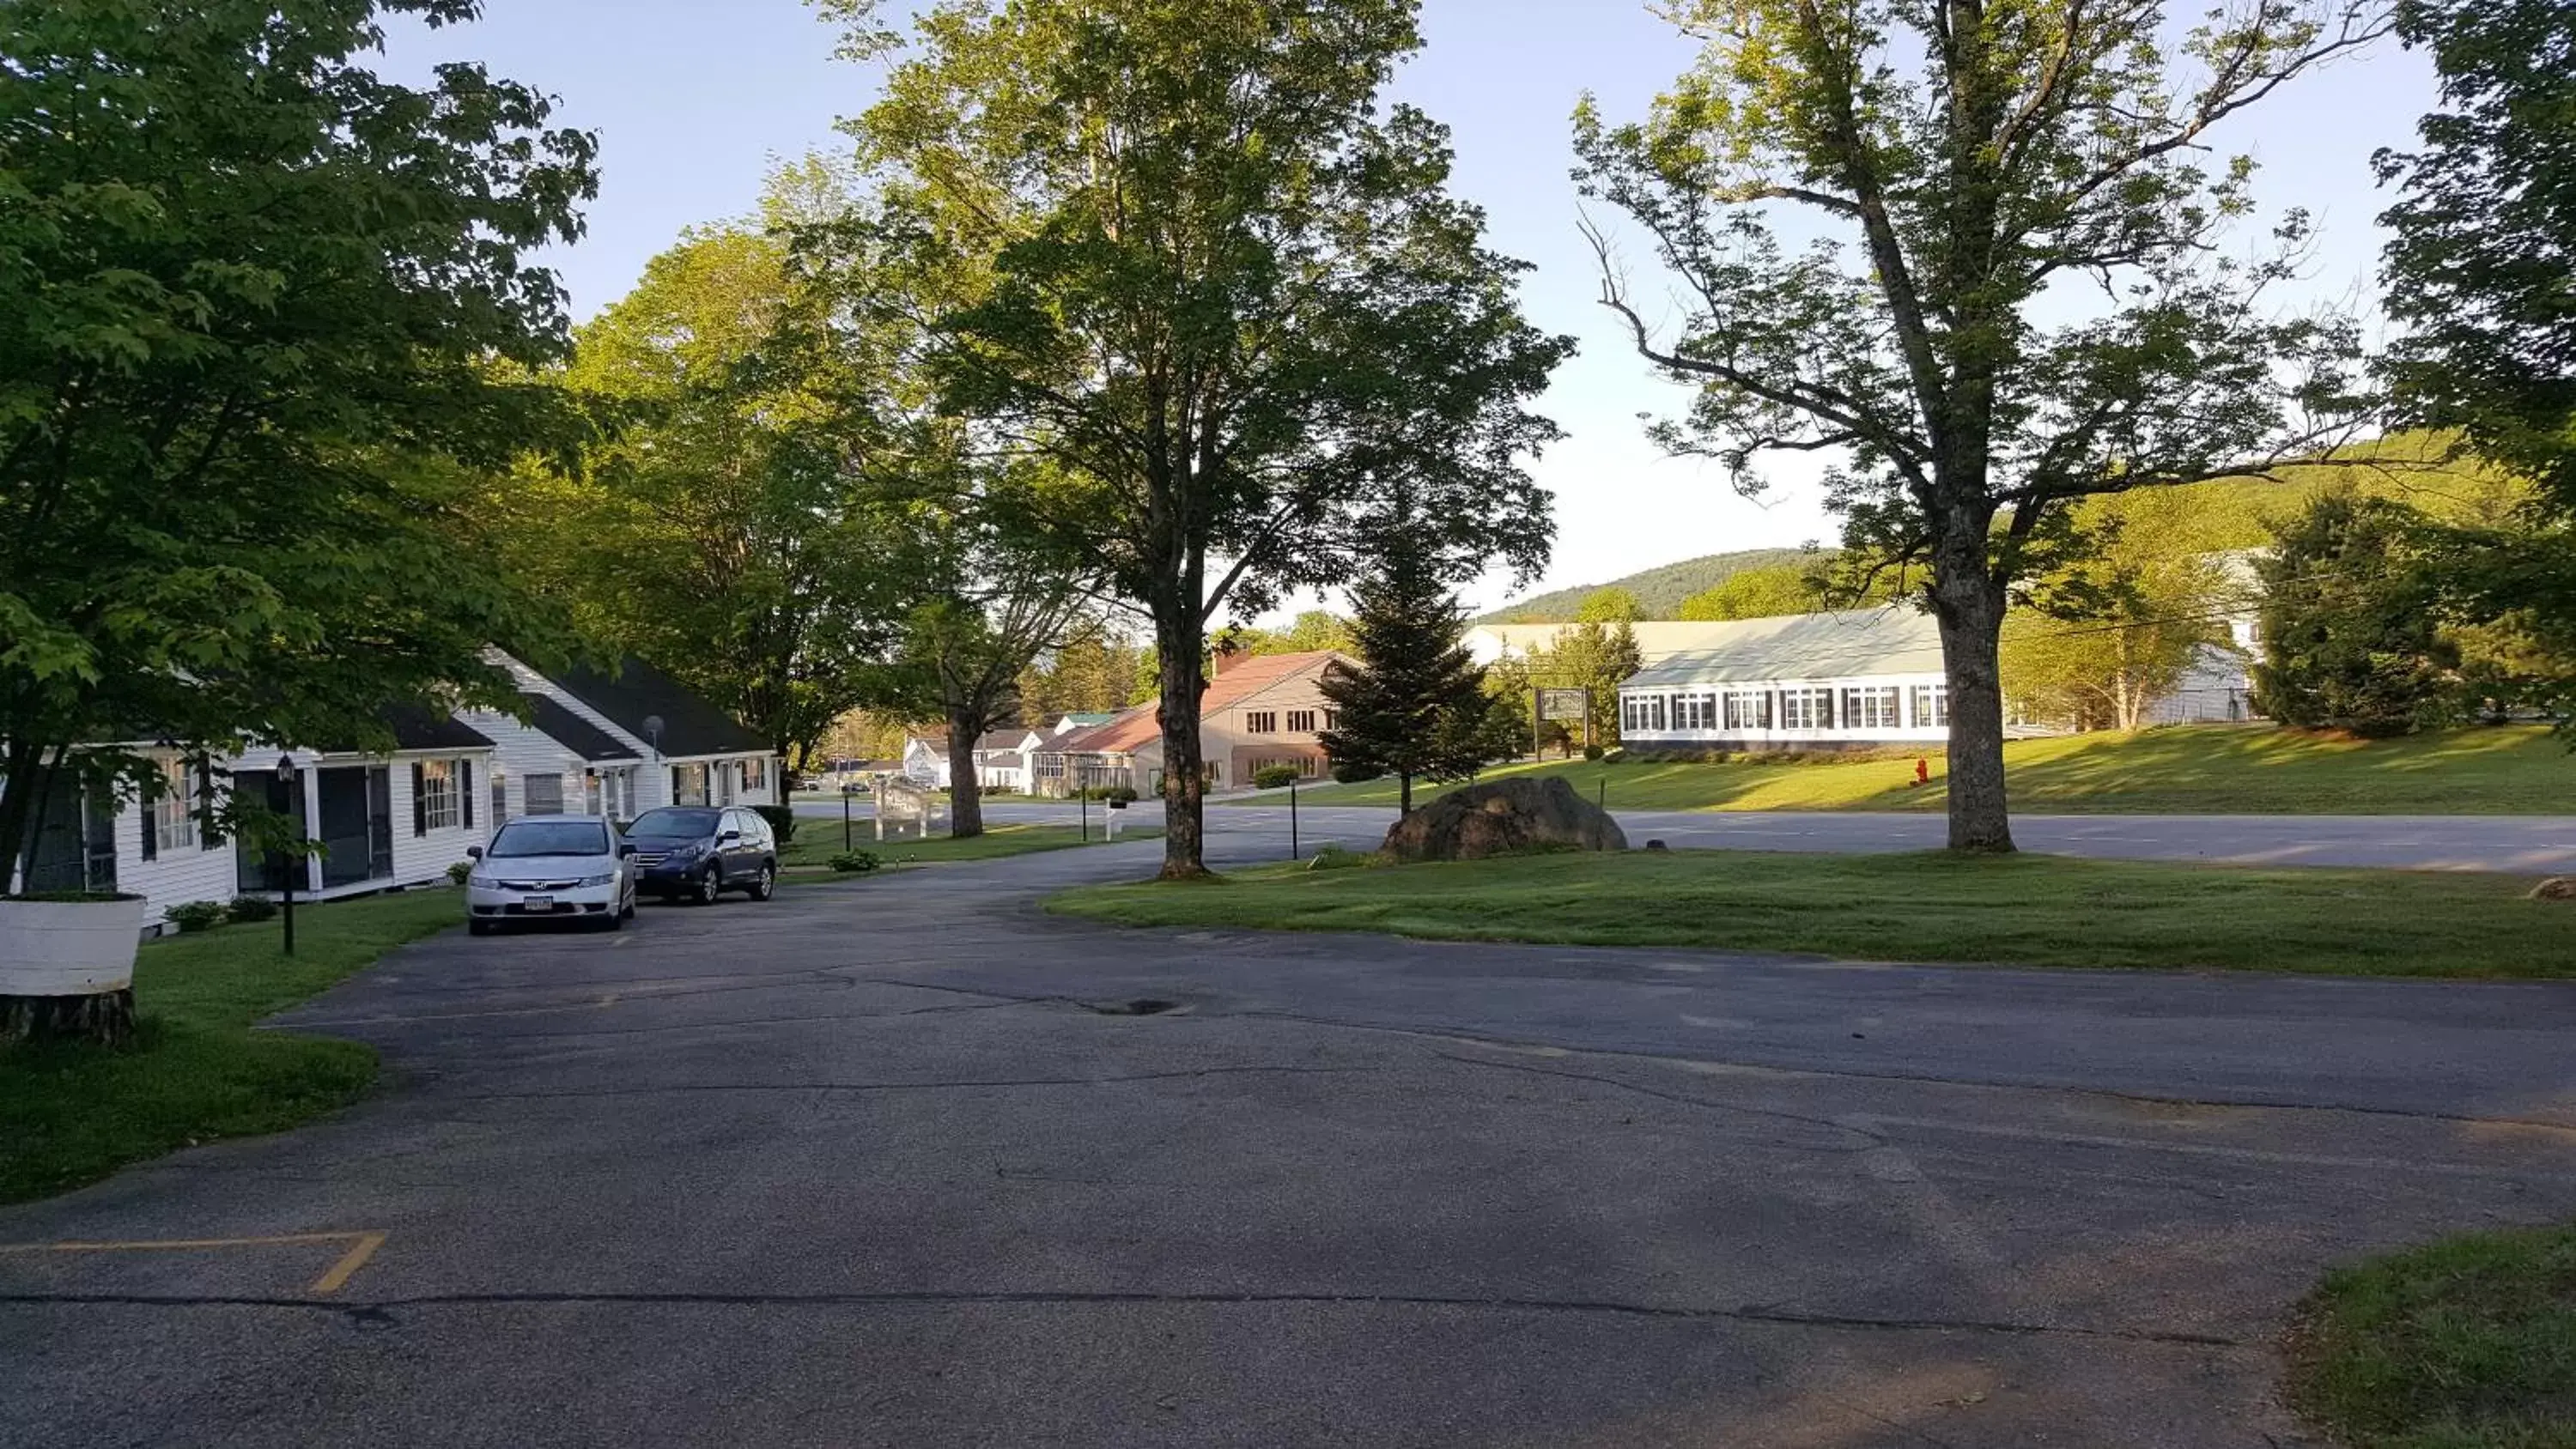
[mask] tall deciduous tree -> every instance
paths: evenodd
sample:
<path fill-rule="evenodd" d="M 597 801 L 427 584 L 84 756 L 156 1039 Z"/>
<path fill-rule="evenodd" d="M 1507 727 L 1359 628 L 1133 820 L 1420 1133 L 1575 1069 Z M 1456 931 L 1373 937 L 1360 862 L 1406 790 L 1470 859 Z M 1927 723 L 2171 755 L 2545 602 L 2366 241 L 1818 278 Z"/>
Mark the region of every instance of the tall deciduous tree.
<path fill-rule="evenodd" d="M 2171 693 L 2204 648 L 2232 648 L 2226 621 L 2231 612 L 2250 612 L 2255 599 L 2251 580 L 2232 578 L 2227 560 L 2211 546 L 2192 496 L 2186 490 L 2161 490 L 2085 500 L 2067 512 L 2073 528 L 2065 561 L 2033 577 L 2026 590 L 2029 606 L 2008 619 L 2003 634 L 2002 671 L 2007 694 L 2033 713 L 2086 727 L 2139 728 L 2152 704 Z"/>
<path fill-rule="evenodd" d="M 1448 138 L 1428 117 L 1381 95 L 1394 67 L 1420 45 L 1410 0 L 956 0 L 923 19 L 919 52 L 893 68 L 884 98 L 854 125 L 890 207 L 931 272 L 976 277 L 972 290 L 932 318 L 930 364 L 948 411 L 973 421 L 980 445 L 1045 457 L 1083 481 L 1052 526 L 1106 566 L 1114 587 L 1154 623 L 1165 768 L 1166 876 L 1203 874 L 1200 712 L 1207 627 L 1221 612 L 1259 613 L 1287 591 L 1345 581 L 1362 561 L 1360 519 L 1400 476 L 1454 541 L 1526 573 L 1544 558 L 1551 526 L 1522 462 L 1556 430 L 1525 408 L 1571 343 L 1539 335 L 1521 319 L 1512 286 L 1522 266 L 1485 249 L 1481 213 L 1448 195 Z M 880 44 L 868 0 L 830 0 L 852 24 L 853 51 Z"/>
<path fill-rule="evenodd" d="M 207 755 L 247 741 L 389 741 L 379 711 L 458 688 L 490 702 L 511 698 L 477 651 L 498 637 L 518 644 L 528 620 L 479 559 L 450 546 L 468 467 L 495 467 L 550 433 L 554 390 L 511 380 L 559 355 L 566 332 L 560 288 L 529 253 L 579 234 L 577 207 L 595 187 L 591 138 L 552 128 L 543 96 L 470 65 L 445 66 L 419 88 L 380 80 L 358 58 L 379 45 L 381 14 L 448 24 L 474 17 L 473 0 L 266 0 L 26 0 L 0 13 L 0 581 L 0 889 L 14 875 L 41 803 L 69 767 L 154 792 L 161 775 L 117 742 L 152 741 Z"/>
<path fill-rule="evenodd" d="M 2398 25 L 2407 44 L 2429 51 L 2441 78 L 2441 109 L 2422 120 L 2420 148 L 2377 158 L 2382 179 L 2399 187 L 2398 201 L 2381 219 L 2395 233 L 2384 258 L 2386 307 L 2407 328 L 2391 366 L 2399 405 L 2419 421 L 2459 430 L 2465 445 L 2540 485 L 2531 518 L 2465 521 L 2439 544 L 2448 609 L 2466 624 L 2471 669 L 2487 698 L 2540 706 L 2576 732 L 2576 312 L 2568 281 L 2576 272 L 2576 9 L 2558 0 L 2401 0 Z M 2524 642 L 2499 652 L 2492 646 L 2499 636 Z"/>
<path fill-rule="evenodd" d="M 838 716 L 870 699 L 910 598 L 903 535 L 881 495 L 913 470 L 912 441 L 889 417 L 891 351 L 861 331 L 824 321 L 777 228 L 731 225 L 695 230 L 650 262 L 638 287 L 579 330 L 576 359 L 562 375 L 590 407 L 600 431 L 574 467 L 536 459 L 498 483 L 486 503 L 487 537 L 519 573 L 573 604 L 593 640 L 652 660 L 743 721 L 800 769 Z"/>
<path fill-rule="evenodd" d="M 2250 163 L 2203 164 L 2211 128 L 2386 31 L 2389 0 L 2227 0 L 2167 63 L 2165 0 L 1677 0 L 1670 12 L 1707 50 L 1644 122 L 1612 126 L 1586 101 L 1575 122 L 1583 189 L 1634 218 L 1681 289 L 1680 335 L 1658 340 L 1607 236 L 1596 231 L 1606 303 L 1627 322 L 1639 351 L 1669 377 L 1700 389 L 1689 414 L 1657 430 L 1668 448 L 1718 458 L 1753 492 L 1756 460 L 1784 450 L 1833 456 L 1827 501 L 1845 516 L 1847 541 L 1872 560 L 1928 564 L 1950 692 L 1949 843 L 1959 850 L 2010 850 L 1997 653 L 2008 588 L 2053 513 L 2074 498 L 2250 471 L 2310 455 L 2344 428 L 2356 334 L 2348 321 L 2316 313 L 2280 315 L 2269 293 L 2294 274 L 2306 220 L 2286 218 L 2277 252 L 2248 261 L 2223 242 L 2250 207 Z"/>
<path fill-rule="evenodd" d="M 2440 75 L 2442 108 L 2420 122 L 2421 148 L 2377 157 L 2381 178 L 2398 187 L 2398 199 L 2381 220 L 2394 234 L 2385 253 L 2385 308 L 2411 329 L 2391 360 L 2398 401 L 2426 424 L 2459 430 L 2480 455 L 2543 483 L 2561 508 L 2576 513 L 2576 306 L 2568 279 L 2576 274 L 2576 9 L 2560 0 L 2400 0 L 2397 23 L 2407 45 L 2428 50 Z"/>
<path fill-rule="evenodd" d="M 1351 645 L 1360 659 L 1356 668 L 1336 660 L 1327 670 L 1320 689 L 1336 707 L 1337 721 L 1320 739 L 1338 777 L 1397 775 L 1400 811 L 1409 814 L 1416 777 L 1436 782 L 1467 779 L 1504 754 L 1494 744 L 1483 674 L 1462 642 L 1467 619 L 1436 549 L 1425 546 L 1420 530 L 1401 517 L 1387 532 L 1372 570 L 1352 586 Z"/>

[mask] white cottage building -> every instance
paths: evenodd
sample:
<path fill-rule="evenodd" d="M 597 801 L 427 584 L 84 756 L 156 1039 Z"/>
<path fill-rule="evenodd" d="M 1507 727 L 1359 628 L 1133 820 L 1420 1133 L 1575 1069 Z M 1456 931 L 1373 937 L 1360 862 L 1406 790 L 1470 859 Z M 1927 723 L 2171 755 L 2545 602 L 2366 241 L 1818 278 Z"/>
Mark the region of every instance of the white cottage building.
<path fill-rule="evenodd" d="M 498 816 L 574 814 L 629 821 L 645 810 L 666 805 L 752 805 L 780 803 L 784 798 L 777 755 L 758 737 L 662 672 L 638 659 L 625 659 L 612 674 L 578 667 L 548 675 L 497 651 L 493 658 L 516 678 L 522 695 L 519 712 L 467 711 L 460 718 L 493 741 L 496 769 L 491 782 L 491 811 Z"/>
<path fill-rule="evenodd" d="M 577 669 L 550 676 L 496 653 L 520 684 L 522 713 L 397 711 L 387 717 L 396 748 L 379 756 L 347 748 L 255 748 L 197 772 L 172 752 L 162 752 L 171 790 L 150 805 L 84 795 L 66 779 L 47 809 L 15 889 L 120 891 L 144 896 L 146 923 L 157 930 L 170 906 L 278 893 L 291 883 L 301 899 L 326 899 L 438 883 L 505 819 L 521 814 L 588 814 L 623 820 L 661 804 L 772 804 L 783 798 L 776 756 L 758 738 L 659 671 L 630 659 L 613 676 Z M 250 793 L 293 821 L 321 848 L 310 858 L 250 851 L 207 831 L 202 820 L 208 802 L 234 791 Z M 280 776 L 280 755 L 291 761 L 292 780 Z"/>
<path fill-rule="evenodd" d="M 387 720 L 397 746 L 391 754 L 369 755 L 352 749 L 258 748 L 216 762 L 211 773 L 190 769 L 174 752 L 161 754 L 170 789 L 150 805 L 82 795 L 66 781 L 50 804 L 21 874 L 20 889 L 118 891 L 144 896 L 147 927 L 158 929 L 171 906 L 281 892 L 291 882 L 300 899 L 327 899 L 445 881 L 448 867 L 488 840 L 493 822 L 477 800 L 478 782 L 491 778 L 493 741 L 449 716 L 401 710 Z M 202 817 L 209 802 L 235 791 L 256 795 L 322 848 L 309 858 L 253 851 L 209 832 Z M 279 758 L 291 761 L 292 780 L 280 777 Z"/>
<path fill-rule="evenodd" d="M 1632 749 L 1682 751 L 1822 750 L 1941 744 L 1947 740 L 1948 702 L 1936 621 L 1912 609 L 1876 609 L 1694 624 L 1682 646 L 1646 658 L 1644 667 L 1620 687 L 1621 740 Z"/>

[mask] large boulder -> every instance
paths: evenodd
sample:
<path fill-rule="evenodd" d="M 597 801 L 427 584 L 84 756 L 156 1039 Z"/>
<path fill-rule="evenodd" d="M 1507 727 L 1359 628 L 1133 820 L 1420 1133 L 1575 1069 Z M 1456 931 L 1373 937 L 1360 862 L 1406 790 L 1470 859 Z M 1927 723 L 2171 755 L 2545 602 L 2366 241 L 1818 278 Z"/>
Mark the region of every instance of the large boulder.
<path fill-rule="evenodd" d="M 1542 849 L 1623 850 L 1628 847 L 1621 829 L 1608 813 L 1583 799 L 1563 777 L 1517 777 L 1467 787 L 1438 798 L 1399 821 L 1386 835 L 1383 850 L 1402 861 L 1470 860 Z"/>

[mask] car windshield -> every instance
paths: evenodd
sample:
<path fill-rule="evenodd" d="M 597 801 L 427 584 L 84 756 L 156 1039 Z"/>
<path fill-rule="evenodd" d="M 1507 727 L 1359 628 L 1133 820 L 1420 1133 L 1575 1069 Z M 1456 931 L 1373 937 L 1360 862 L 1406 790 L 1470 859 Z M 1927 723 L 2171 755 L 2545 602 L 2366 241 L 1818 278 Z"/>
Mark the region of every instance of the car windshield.
<path fill-rule="evenodd" d="M 487 854 L 498 859 L 554 856 L 593 856 L 607 854 L 610 848 L 607 830 L 596 821 L 521 821 L 510 822 L 499 832 Z"/>
<path fill-rule="evenodd" d="M 716 831 L 719 812 L 712 809 L 666 808 L 648 810 L 628 826 L 627 835 L 672 838 L 695 838 L 710 835 Z"/>

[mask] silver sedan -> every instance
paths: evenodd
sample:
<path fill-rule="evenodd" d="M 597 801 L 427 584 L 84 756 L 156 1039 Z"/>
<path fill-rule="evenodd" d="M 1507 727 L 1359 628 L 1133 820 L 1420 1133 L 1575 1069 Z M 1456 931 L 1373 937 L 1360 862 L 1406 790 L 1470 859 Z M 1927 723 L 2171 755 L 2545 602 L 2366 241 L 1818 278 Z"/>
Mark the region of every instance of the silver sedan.
<path fill-rule="evenodd" d="M 609 930 L 619 930 L 635 913 L 635 880 L 628 858 L 633 852 L 606 822 L 586 817 L 517 819 L 504 825 L 486 848 L 468 850 L 474 862 L 466 887 L 469 931 L 481 936 L 506 923 L 533 921 L 585 921 Z"/>

